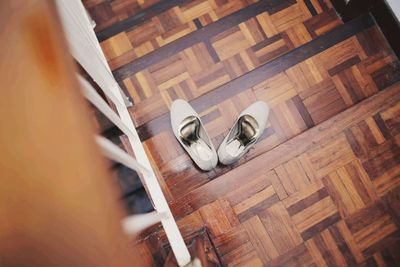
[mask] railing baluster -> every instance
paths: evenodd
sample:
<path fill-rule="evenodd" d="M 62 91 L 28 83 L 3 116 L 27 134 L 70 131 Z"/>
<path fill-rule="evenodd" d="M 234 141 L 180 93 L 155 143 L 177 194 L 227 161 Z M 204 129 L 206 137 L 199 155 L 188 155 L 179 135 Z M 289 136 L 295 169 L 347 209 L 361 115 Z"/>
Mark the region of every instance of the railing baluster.
<path fill-rule="evenodd" d="M 82 91 L 85 97 L 97 108 L 113 123 L 125 134 L 129 136 L 135 137 L 134 136 L 131 130 L 122 122 L 120 118 L 100 96 L 92 86 L 89 82 L 79 75 L 78 76 L 78 81 L 80 82 Z"/>
<path fill-rule="evenodd" d="M 136 161 L 133 157 L 128 154 L 123 150 L 113 143 L 106 138 L 100 136 L 96 136 L 95 139 L 97 143 L 100 147 L 105 155 L 106 156 L 114 161 L 124 165 L 132 169 L 138 173 L 141 174 L 145 175 L 151 172 L 150 171 L 144 166 Z"/>

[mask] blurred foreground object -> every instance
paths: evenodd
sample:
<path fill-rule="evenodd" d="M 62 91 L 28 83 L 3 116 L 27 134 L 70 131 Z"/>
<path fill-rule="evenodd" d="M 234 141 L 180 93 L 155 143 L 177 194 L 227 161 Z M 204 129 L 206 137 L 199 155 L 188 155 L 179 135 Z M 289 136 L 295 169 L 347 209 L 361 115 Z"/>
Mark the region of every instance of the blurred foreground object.
<path fill-rule="evenodd" d="M 2 44 L 0 55 L 0 81 L 1 85 L 0 112 L 1 129 L 0 136 L 0 266 L 142 266 L 135 258 L 131 243 L 122 231 L 120 220 L 125 216 L 117 200 L 118 193 L 106 169 L 106 165 L 94 140 L 91 121 L 77 82 L 72 62 L 68 52 L 55 9 L 51 1 L 0 1 L 0 37 Z"/>

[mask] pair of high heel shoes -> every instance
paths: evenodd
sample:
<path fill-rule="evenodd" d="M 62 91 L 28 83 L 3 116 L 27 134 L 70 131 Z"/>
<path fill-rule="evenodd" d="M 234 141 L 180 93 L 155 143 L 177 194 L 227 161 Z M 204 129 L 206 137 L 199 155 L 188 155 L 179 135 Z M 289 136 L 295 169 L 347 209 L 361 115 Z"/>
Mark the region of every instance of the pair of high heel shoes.
<path fill-rule="evenodd" d="M 189 103 L 181 99 L 173 101 L 171 108 L 171 123 L 173 131 L 177 139 L 199 168 L 207 172 L 217 166 L 218 160 L 225 165 L 231 164 L 239 160 L 259 139 L 266 125 L 269 111 L 269 107 L 262 101 L 258 101 L 242 111 L 235 123 L 219 147 L 217 153 L 201 121 L 199 116 Z"/>

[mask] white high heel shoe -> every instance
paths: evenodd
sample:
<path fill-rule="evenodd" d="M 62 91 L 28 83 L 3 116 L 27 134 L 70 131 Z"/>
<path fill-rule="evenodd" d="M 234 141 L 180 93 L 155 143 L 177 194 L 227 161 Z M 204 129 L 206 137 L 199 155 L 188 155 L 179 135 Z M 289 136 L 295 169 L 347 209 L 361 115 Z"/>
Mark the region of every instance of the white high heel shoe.
<path fill-rule="evenodd" d="M 250 106 L 242 112 L 228 134 L 219 147 L 218 152 L 219 161 L 226 166 L 239 160 L 258 140 L 262 134 L 266 126 L 269 113 L 269 108 L 266 103 L 259 101 Z"/>
<path fill-rule="evenodd" d="M 175 136 L 199 168 L 207 172 L 217 166 L 218 160 L 216 151 L 208 135 L 205 130 L 200 118 L 193 108 L 186 101 L 181 99 L 177 99 L 172 104 L 170 114 L 172 128 Z"/>

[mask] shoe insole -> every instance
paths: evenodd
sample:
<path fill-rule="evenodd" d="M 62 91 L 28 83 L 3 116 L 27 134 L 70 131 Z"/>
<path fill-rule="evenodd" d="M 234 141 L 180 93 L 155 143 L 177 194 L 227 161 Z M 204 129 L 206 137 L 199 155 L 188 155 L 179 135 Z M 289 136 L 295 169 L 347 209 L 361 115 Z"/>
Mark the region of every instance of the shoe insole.
<path fill-rule="evenodd" d="M 257 138 L 259 133 L 259 129 L 257 121 L 253 117 L 249 115 L 244 115 L 240 117 L 234 128 L 231 132 L 227 142 L 226 149 L 227 153 L 233 156 L 237 156 L 243 152 L 249 144 L 254 143 Z"/>
<path fill-rule="evenodd" d="M 213 155 L 213 153 L 210 145 L 206 142 L 208 138 L 207 138 L 206 134 L 202 132 L 203 130 L 200 122 L 198 118 L 193 116 L 190 116 L 183 121 L 180 128 L 180 137 L 183 143 L 195 154 L 202 160 L 207 161 L 211 159 Z"/>

